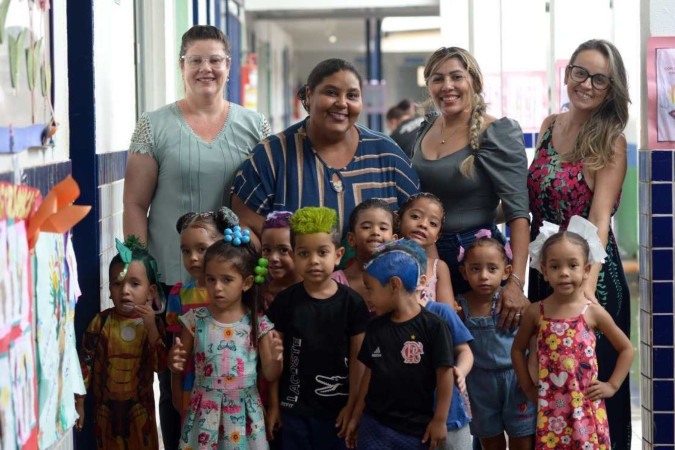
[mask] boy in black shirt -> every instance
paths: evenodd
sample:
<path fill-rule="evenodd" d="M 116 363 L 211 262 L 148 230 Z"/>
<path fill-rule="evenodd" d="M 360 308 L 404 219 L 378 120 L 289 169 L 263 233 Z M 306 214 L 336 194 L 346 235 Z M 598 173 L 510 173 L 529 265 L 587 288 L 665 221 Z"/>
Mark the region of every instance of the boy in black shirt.
<path fill-rule="evenodd" d="M 267 415 L 278 415 L 280 410 L 283 429 L 281 437 L 282 449 L 343 449 L 345 444 L 343 437 L 353 409 L 364 367 L 357 357 L 369 316 L 364 300 L 354 291 L 329 278 L 345 250 L 339 246 L 340 237 L 337 227 L 336 211 L 326 208 L 307 207 L 297 211 L 290 219 L 295 270 L 305 280 L 279 293 L 267 312 L 284 342 L 284 368 L 278 386 L 270 386 L 270 407 Z"/>
<path fill-rule="evenodd" d="M 403 239 L 386 244 L 376 252 L 365 268 L 364 280 L 371 304 L 380 316 L 369 322 L 359 358 L 366 366 L 359 393 L 357 403 L 347 430 L 347 448 L 355 448 L 358 428 L 358 450 L 397 449 L 435 448 L 443 445 L 447 436 L 446 421 L 451 399 L 453 383 L 453 343 L 447 324 L 438 316 L 421 307 L 417 301 L 416 288 L 424 279 L 426 270 L 422 270 L 420 260 L 427 261 L 423 249 L 413 241 Z M 438 400 L 434 409 L 434 392 L 437 388 Z"/>

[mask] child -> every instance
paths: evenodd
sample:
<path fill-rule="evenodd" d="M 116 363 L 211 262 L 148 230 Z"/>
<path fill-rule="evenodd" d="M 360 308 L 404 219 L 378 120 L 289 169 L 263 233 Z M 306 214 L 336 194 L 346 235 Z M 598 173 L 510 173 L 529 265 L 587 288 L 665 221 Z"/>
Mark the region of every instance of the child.
<path fill-rule="evenodd" d="M 173 286 L 168 296 L 166 320 L 167 324 L 167 330 L 176 336 L 180 336 L 182 329 L 178 316 L 208 304 L 208 295 L 205 284 L 204 257 L 206 250 L 217 241 L 223 239 L 223 233 L 226 228 L 236 226 L 239 220 L 234 213 L 225 206 L 218 211 L 198 213 L 190 212 L 180 217 L 175 225 L 180 236 L 183 265 L 191 277 L 189 281 L 184 284 L 180 282 Z M 186 370 L 179 374 L 172 374 L 172 403 L 183 419 L 187 412 L 190 396 L 194 381 L 194 368 L 190 361 Z"/>
<path fill-rule="evenodd" d="M 187 415 L 184 420 L 179 448 L 240 449 L 267 449 L 262 406 L 256 386 L 258 360 L 260 356 L 262 374 L 269 382 L 278 378 L 282 365 L 281 359 L 282 353 L 281 341 L 272 330 L 273 326 L 264 315 L 260 315 L 254 281 L 256 267 L 266 267 L 265 259 L 258 260 L 247 232 L 236 228 L 225 230 L 225 238 L 232 237 L 231 244 L 222 239 L 209 247 L 205 255 L 205 280 L 210 302 L 207 306 L 189 311 L 179 319 L 184 327 L 169 354 L 169 366 L 172 372 L 184 372 L 188 360 L 194 359 L 196 377 Z"/>
<path fill-rule="evenodd" d="M 262 256 L 269 261 L 269 280 L 263 287 L 263 296 L 265 309 L 267 309 L 278 293 L 303 279 L 294 271 L 293 250 L 291 243 L 290 222 L 291 212 L 285 211 L 275 211 L 268 214 L 262 226 L 261 240 Z"/>
<path fill-rule="evenodd" d="M 512 358 L 521 386 L 531 400 L 538 402 L 536 449 L 611 449 L 606 410 L 603 399 L 613 396 L 629 372 L 634 352 L 630 341 L 614 322 L 608 312 L 600 305 L 591 303 L 584 295 L 583 284 L 588 277 L 593 264 L 603 261 L 606 254 L 594 225 L 578 216 L 573 216 L 567 230 L 550 235 L 543 227 L 539 236 L 530 246 L 533 267 L 539 269 L 552 288 L 554 293 L 540 302 L 534 303 L 527 309 L 512 349 Z M 619 354 L 611 377 L 606 382 L 598 380 L 598 368 L 595 350 L 596 332 L 602 332 Z M 525 359 L 525 350 L 531 337 L 536 335 L 539 365 L 538 389 L 529 376 Z"/>
<path fill-rule="evenodd" d="M 162 371 L 166 366 L 166 350 L 163 325 L 152 308 L 153 301 L 162 294 L 157 275 L 156 262 L 147 252 L 146 248 L 131 235 L 124 243 L 116 240 L 117 254 L 112 260 L 109 267 L 110 295 L 114 306 L 97 314 L 89 325 L 84 335 L 80 356 L 82 372 L 89 395 L 93 395 L 94 415 L 94 426 L 98 449 L 159 449 L 155 417 L 153 385 L 154 372 Z M 84 396 L 77 396 L 76 403 L 78 413 L 77 430 L 81 431 L 84 421 Z"/>
<path fill-rule="evenodd" d="M 456 297 L 462 310 L 466 326 L 475 338 L 470 345 L 474 355 L 474 367 L 466 380 L 473 413 L 471 425 L 471 433 L 480 439 L 481 446 L 487 450 L 496 449 L 505 450 L 507 446 L 504 431 L 509 437 L 508 446 L 510 450 L 532 449 L 535 426 L 535 409 L 519 386 L 510 356 L 511 348 L 515 335 L 515 331 L 498 328 L 499 316 L 496 310 L 496 302 L 500 293 L 500 285 L 511 274 L 510 251 L 494 238 L 488 230 L 481 230 L 462 256 L 460 248 L 460 271 L 472 290 Z"/>
<path fill-rule="evenodd" d="M 356 433 L 358 427 L 358 449 L 363 450 L 390 448 L 411 449 L 443 446 L 447 436 L 446 424 L 453 386 L 453 343 L 447 324 L 438 316 L 421 307 L 417 299 L 416 290 L 424 274 L 424 268 L 418 258 L 426 258 L 418 244 L 405 240 L 389 242 L 375 253 L 372 260 L 365 266 L 364 280 L 371 303 L 379 315 L 368 324 L 365 338 L 358 357 L 367 367 L 360 387 L 357 405 L 348 427 L 346 440 L 348 448 L 356 448 Z M 434 408 L 434 394 L 437 389 L 437 402 Z M 418 247 L 417 253 L 411 246 Z"/>
<path fill-rule="evenodd" d="M 399 229 L 402 237 L 413 240 L 424 248 L 428 257 L 432 254 L 437 254 L 435 244 L 440 235 L 444 214 L 444 208 L 439 198 L 430 193 L 422 192 L 409 197 L 397 213 L 399 220 Z M 457 305 L 453 293 L 449 269 L 446 263 L 438 258 L 429 259 L 426 284 L 423 293 L 423 298 L 428 301 L 440 301 L 449 305 L 457 311 Z"/>
<path fill-rule="evenodd" d="M 373 198 L 364 201 L 355 207 L 352 211 L 349 218 L 349 231 L 347 235 L 347 240 L 350 246 L 355 249 L 355 257 L 351 264 L 344 270 L 335 271 L 332 276 L 336 281 L 352 288 L 357 292 L 367 301 L 366 289 L 363 282 L 364 264 L 369 261 L 376 247 L 395 238 L 393 233 L 394 225 L 394 214 L 389 204 L 381 199 Z"/>
<path fill-rule="evenodd" d="M 281 439 L 283 449 L 319 449 L 326 450 L 344 448 L 343 434 L 352 412 L 363 368 L 357 357 L 369 316 L 365 303 L 355 291 L 334 281 L 330 276 L 345 250 L 339 246 L 340 234 L 337 228 L 337 215 L 334 210 L 322 207 L 306 207 L 298 210 L 291 218 L 291 229 L 293 242 L 295 270 L 305 280 L 279 293 L 267 313 L 282 336 L 285 350 L 283 371 L 276 395 L 272 395 L 269 414 L 278 416 L 280 408 L 283 428 Z"/>

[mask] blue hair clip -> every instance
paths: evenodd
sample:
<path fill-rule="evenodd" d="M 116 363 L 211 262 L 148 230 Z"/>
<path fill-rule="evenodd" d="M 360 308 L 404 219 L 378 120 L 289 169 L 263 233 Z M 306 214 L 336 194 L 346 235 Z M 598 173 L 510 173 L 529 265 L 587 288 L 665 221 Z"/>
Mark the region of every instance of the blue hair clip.
<path fill-rule="evenodd" d="M 225 229 L 224 234 L 224 241 L 231 244 L 235 246 L 239 246 L 243 244 L 247 244 L 251 241 L 250 234 L 250 230 L 246 229 L 242 230 L 240 226 L 234 226 L 233 228 L 229 228 Z"/>

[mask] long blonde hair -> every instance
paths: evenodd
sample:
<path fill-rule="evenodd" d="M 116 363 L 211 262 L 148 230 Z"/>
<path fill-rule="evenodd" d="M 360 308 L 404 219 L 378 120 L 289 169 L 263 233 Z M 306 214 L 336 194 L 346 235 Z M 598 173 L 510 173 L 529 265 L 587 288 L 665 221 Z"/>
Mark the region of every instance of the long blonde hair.
<path fill-rule="evenodd" d="M 592 113 L 591 117 L 581 128 L 572 151 L 562 157 L 566 161 L 583 161 L 585 167 L 592 171 L 600 170 L 611 161 L 614 155 L 614 145 L 617 139 L 622 135 L 628 120 L 628 105 L 630 101 L 627 84 L 626 70 L 621 55 L 614 45 L 607 41 L 594 38 L 579 45 L 570 58 L 570 64 L 574 64 L 575 60 L 581 51 L 595 50 L 601 53 L 607 59 L 611 81 L 607 94 L 602 104 Z M 567 83 L 569 80 L 569 66 L 565 76 Z"/>
<path fill-rule="evenodd" d="M 483 77 L 477 62 L 475 58 L 466 50 L 458 47 L 442 47 L 433 53 L 429 58 L 425 66 L 423 74 L 427 84 L 431 75 L 438 66 L 450 59 L 454 58 L 458 60 L 471 77 L 473 90 L 471 116 L 469 122 L 469 141 L 473 152 L 460 164 L 460 172 L 467 177 L 472 177 L 473 173 L 475 157 L 474 152 L 480 147 L 480 134 L 484 124 L 484 118 L 487 106 L 482 96 L 483 88 Z"/>

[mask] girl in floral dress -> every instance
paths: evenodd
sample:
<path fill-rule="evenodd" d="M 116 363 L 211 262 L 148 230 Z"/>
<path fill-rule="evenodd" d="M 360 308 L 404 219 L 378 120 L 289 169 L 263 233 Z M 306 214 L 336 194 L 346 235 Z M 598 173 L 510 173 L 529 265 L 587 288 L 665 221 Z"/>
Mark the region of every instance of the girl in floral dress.
<path fill-rule="evenodd" d="M 567 231 L 556 232 L 552 224 L 545 223 L 538 238 L 531 245 L 532 266 L 540 271 L 553 289 L 553 293 L 542 301 L 532 304 L 525 313 L 512 348 L 512 359 L 521 387 L 531 400 L 538 403 L 537 427 L 535 449 L 568 449 L 599 450 L 611 448 L 607 412 L 604 401 L 615 394 L 628 374 L 634 353 L 630 341 L 603 307 L 590 301 L 585 297 L 583 287 L 593 264 L 604 260 L 606 253 L 593 224 L 575 215 L 571 220 Z M 618 357 L 610 377 L 605 381 L 599 380 L 596 353 L 596 332 L 601 332 L 616 350 Z M 538 362 L 538 388 L 534 383 L 528 372 L 525 354 L 532 336 L 536 336 Z"/>
<path fill-rule="evenodd" d="M 268 319 L 259 313 L 256 283 L 263 282 L 267 260 L 258 259 L 247 232 L 235 227 L 225 230 L 225 239 L 210 246 L 205 255 L 205 280 L 210 302 L 208 306 L 191 310 L 179 318 L 184 327 L 180 337 L 176 339 L 169 355 L 169 366 L 172 371 L 180 373 L 185 369 L 187 361 L 192 358 L 195 366 L 195 379 L 189 407 L 181 432 L 180 448 L 217 450 L 232 449 L 268 449 L 261 401 L 256 386 L 258 358 L 263 377 L 269 381 L 277 380 L 282 370 L 282 344 Z"/>

